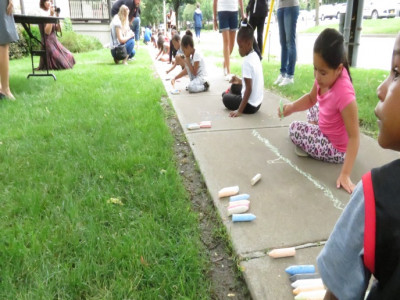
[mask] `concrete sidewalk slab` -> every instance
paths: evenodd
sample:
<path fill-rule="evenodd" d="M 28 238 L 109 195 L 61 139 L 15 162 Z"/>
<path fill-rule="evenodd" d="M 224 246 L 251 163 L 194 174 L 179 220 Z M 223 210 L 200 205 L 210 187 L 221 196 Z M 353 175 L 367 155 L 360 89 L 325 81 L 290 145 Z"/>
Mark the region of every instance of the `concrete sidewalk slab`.
<path fill-rule="evenodd" d="M 243 268 L 245 279 L 251 292 L 253 299 L 266 299 L 293 300 L 294 296 L 290 283 L 289 276 L 285 271 L 286 268 L 292 265 L 310 264 L 316 266 L 316 273 L 318 270 L 315 260 L 322 248 L 321 246 L 304 249 L 296 250 L 296 256 L 284 258 L 274 259 L 267 256 L 253 259 L 246 261 L 242 261 L 240 265 Z M 256 280 L 253 278 L 259 278 Z"/>
<path fill-rule="evenodd" d="M 292 120 L 306 120 L 305 113 L 298 113 L 282 120 L 277 117 L 280 97 L 268 91 L 264 91 L 264 100 L 259 112 L 253 115 L 243 115 L 238 118 L 230 118 L 221 101 L 221 92 L 230 85 L 222 79 L 222 71 L 210 65 L 209 76 L 211 87 L 209 91 L 197 94 L 190 94 L 184 90 L 178 95 L 170 95 L 171 101 L 203 175 L 210 193 L 230 236 L 236 254 L 244 259 L 240 262 L 244 269 L 244 275 L 253 299 L 293 299 L 287 276 L 283 271 L 288 264 L 314 264 L 321 247 L 299 250 L 295 258 L 290 258 L 275 260 L 264 255 L 270 249 L 326 241 L 343 208 L 349 201 L 350 195 L 342 189 L 336 189 L 336 181 L 342 166 L 317 161 L 310 158 L 299 157 L 294 154 L 294 146 L 288 136 L 288 127 Z M 374 140 L 362 134 L 360 148 L 351 177 L 354 183 L 358 182 L 363 174 L 373 168 L 398 158 L 398 152 L 382 150 Z M 258 219 L 248 223 L 232 223 L 226 212 L 229 198 L 218 199 L 217 193 L 221 188 L 238 184 L 241 193 L 250 193 L 250 212 L 256 215 Z M 201 121 L 212 121 L 212 128 L 188 131 L 185 124 Z M 165 70 L 171 66 L 159 62 L 154 62 L 161 78 L 165 77 Z M 262 174 L 262 180 L 253 187 L 250 183 L 251 178 L 258 173 Z M 188 79 L 182 79 L 176 86 L 183 89 L 188 84 Z M 170 82 L 162 80 L 168 92 L 171 88 Z"/>

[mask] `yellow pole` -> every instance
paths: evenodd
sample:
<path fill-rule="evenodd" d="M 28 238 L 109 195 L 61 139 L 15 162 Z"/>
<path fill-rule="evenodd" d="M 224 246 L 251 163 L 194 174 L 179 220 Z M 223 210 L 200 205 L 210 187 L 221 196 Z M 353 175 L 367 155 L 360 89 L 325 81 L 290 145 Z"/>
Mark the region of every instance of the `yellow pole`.
<path fill-rule="evenodd" d="M 274 4 L 274 0 L 272 0 L 270 6 L 268 17 L 267 26 L 264 39 L 263 47 L 262 52 L 262 56 L 264 56 L 264 53 L 266 44 L 269 31 L 270 23 L 273 10 Z"/>

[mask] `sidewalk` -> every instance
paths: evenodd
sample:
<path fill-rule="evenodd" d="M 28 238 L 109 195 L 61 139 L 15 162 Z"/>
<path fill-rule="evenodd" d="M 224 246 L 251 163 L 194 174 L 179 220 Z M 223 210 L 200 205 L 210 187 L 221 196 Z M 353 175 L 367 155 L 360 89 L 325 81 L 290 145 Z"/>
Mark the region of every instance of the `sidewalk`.
<path fill-rule="evenodd" d="M 237 118 L 229 118 L 228 112 L 222 104 L 221 93 L 230 86 L 223 78 L 222 70 L 217 68 L 207 60 L 210 88 L 207 92 L 196 94 L 189 94 L 185 89 L 189 79 L 181 79 L 175 86 L 183 91 L 178 95 L 172 95 L 170 81 L 166 79 L 165 71 L 171 66 L 165 63 L 155 62 L 155 66 L 165 86 L 182 127 L 190 144 L 215 205 L 231 238 L 234 250 L 240 259 L 245 279 L 253 299 L 257 300 L 272 299 L 294 299 L 285 268 L 294 264 L 316 264 L 316 257 L 322 248 L 321 243 L 327 240 L 333 227 L 350 197 L 344 190 L 336 188 L 335 183 L 342 165 L 334 165 L 296 156 L 294 152 L 294 147 L 288 136 L 288 127 L 292 120 L 305 120 L 305 114 L 299 113 L 281 120 L 276 116 L 280 98 L 268 91 L 264 90 L 264 100 L 259 112 L 254 115 L 243 115 Z M 353 182 L 358 182 L 363 174 L 371 169 L 398 158 L 398 153 L 381 149 L 376 141 L 366 136 L 362 136 L 359 152 L 352 175 Z M 227 215 L 228 198 L 218 199 L 218 192 L 221 188 L 238 185 L 241 193 L 250 193 L 250 212 L 257 216 L 256 221 L 245 223 L 233 223 Z M 269 249 L 302 246 L 306 247 L 297 251 L 296 256 L 291 258 L 272 259 L 266 254 Z M 190 131 L 186 129 L 186 124 L 201 121 L 212 121 L 212 128 Z M 261 180 L 253 187 L 249 180 L 258 173 L 262 174 Z M 154 57 L 155 49 L 149 46 L 149 52 Z"/>

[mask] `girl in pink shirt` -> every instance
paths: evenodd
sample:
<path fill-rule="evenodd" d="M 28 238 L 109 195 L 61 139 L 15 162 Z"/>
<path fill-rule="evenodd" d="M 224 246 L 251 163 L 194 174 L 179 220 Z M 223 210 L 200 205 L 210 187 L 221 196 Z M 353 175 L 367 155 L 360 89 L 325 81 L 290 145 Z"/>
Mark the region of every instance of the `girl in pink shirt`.
<path fill-rule="evenodd" d="M 315 80 L 311 91 L 292 103 L 283 106 L 283 112 L 279 111 L 279 115 L 288 116 L 297 111 L 309 110 L 307 116 L 309 122 L 296 121 L 291 124 L 289 130 L 290 138 L 296 146 L 295 152 L 300 156 L 310 156 L 316 159 L 333 163 L 344 163 L 336 182 L 337 188 L 343 187 L 347 192 L 351 193 L 355 187 L 350 178 L 351 173 L 359 146 L 358 112 L 354 89 L 352 85 L 350 73 L 342 35 L 337 30 L 328 28 L 320 34 L 315 42 L 313 59 Z"/>

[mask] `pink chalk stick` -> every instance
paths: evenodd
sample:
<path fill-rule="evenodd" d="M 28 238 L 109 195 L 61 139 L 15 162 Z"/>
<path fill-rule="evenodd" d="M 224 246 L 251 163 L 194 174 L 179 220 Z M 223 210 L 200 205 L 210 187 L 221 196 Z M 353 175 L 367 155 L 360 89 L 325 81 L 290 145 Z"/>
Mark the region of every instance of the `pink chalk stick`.
<path fill-rule="evenodd" d="M 323 284 L 315 284 L 317 285 L 301 286 L 300 286 L 294 289 L 293 292 L 294 295 L 297 295 L 303 292 L 317 291 L 321 290 L 325 290 L 325 288 Z"/>
<path fill-rule="evenodd" d="M 296 252 L 295 248 L 282 248 L 280 249 L 275 249 L 269 252 L 268 254 L 270 257 L 277 258 L 281 258 L 286 257 L 295 256 Z"/>
<path fill-rule="evenodd" d="M 248 206 L 250 205 L 250 201 L 248 200 L 240 200 L 238 201 L 230 202 L 228 208 L 233 208 L 239 206 Z"/>
<path fill-rule="evenodd" d="M 199 122 L 200 128 L 210 128 L 212 127 L 211 122 L 212 121 L 202 121 L 200 123 Z"/>
<path fill-rule="evenodd" d="M 228 216 L 230 216 L 234 214 L 240 214 L 248 211 L 249 210 L 249 206 L 247 205 L 240 205 L 242 206 L 237 206 L 228 208 Z"/>

